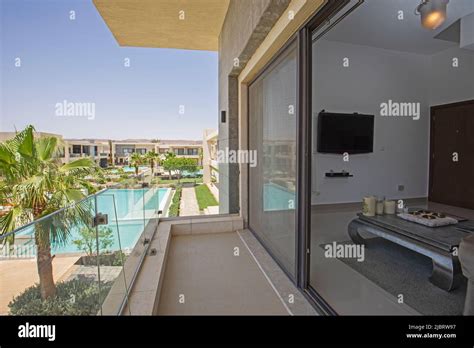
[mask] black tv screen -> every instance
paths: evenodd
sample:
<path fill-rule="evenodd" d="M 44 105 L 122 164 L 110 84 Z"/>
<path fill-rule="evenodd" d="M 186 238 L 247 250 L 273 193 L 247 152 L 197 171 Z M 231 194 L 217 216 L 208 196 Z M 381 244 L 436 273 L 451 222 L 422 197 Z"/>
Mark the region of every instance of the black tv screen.
<path fill-rule="evenodd" d="M 333 113 L 321 112 L 318 118 L 317 147 L 317 151 L 321 153 L 338 154 L 348 153 L 352 154 L 373 153 L 374 121 L 374 115 L 351 114 Z"/>

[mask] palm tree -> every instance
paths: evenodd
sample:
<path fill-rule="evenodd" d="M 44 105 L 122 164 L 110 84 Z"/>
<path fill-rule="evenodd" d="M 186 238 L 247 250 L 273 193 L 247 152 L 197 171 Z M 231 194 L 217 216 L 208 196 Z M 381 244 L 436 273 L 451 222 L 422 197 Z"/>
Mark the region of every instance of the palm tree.
<path fill-rule="evenodd" d="M 175 153 L 171 152 L 167 152 L 165 155 L 165 157 L 162 163 L 164 170 L 167 170 L 169 174 L 169 180 L 172 180 L 172 170 L 174 170 L 176 166 L 175 165 L 176 158 L 177 158 Z"/>
<path fill-rule="evenodd" d="M 110 166 L 114 166 L 113 149 L 113 145 L 112 140 L 108 140 L 109 147 L 109 151 L 108 160 Z"/>
<path fill-rule="evenodd" d="M 152 177 L 154 173 L 155 163 L 159 161 L 160 156 L 155 151 L 151 151 L 147 153 L 146 152 L 145 159 L 148 161 L 151 168 L 151 171 Z"/>
<path fill-rule="evenodd" d="M 55 214 L 34 225 L 34 236 L 37 248 L 37 264 L 42 300 L 56 295 L 56 287 L 53 276 L 51 249 L 51 243 L 64 243 L 70 235 L 71 229 L 81 223 L 90 222 L 92 217 L 90 206 L 83 201 L 78 204 L 73 204 L 85 198 L 85 189 L 89 192 L 94 190 L 90 183 L 85 180 L 86 176 L 94 173 L 98 168 L 89 158 L 83 158 L 63 165 L 57 155 L 58 149 L 58 139 L 54 137 L 45 137 L 35 140 L 33 126 L 28 126 L 22 131 L 16 134 L 13 139 L 0 143 L 0 176 L 3 180 L 0 185 L 0 202 L 11 207 L 7 214 L 0 217 L 0 235 L 13 231 L 27 223 L 44 217 L 64 207 L 71 206 L 60 214 Z"/>
<path fill-rule="evenodd" d="M 140 154 L 136 152 L 134 152 L 130 157 L 130 165 L 135 168 L 135 175 L 138 176 L 139 170 L 139 166 L 143 164 L 144 162 L 143 156 Z"/>

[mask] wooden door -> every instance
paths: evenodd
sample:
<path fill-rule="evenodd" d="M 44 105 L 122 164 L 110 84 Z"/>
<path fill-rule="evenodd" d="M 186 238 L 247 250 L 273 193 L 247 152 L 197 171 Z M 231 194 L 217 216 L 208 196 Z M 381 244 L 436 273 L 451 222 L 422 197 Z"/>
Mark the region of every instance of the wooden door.
<path fill-rule="evenodd" d="M 463 102 L 438 106 L 431 108 L 430 174 L 429 201 L 465 208 L 474 209 L 474 100 Z"/>

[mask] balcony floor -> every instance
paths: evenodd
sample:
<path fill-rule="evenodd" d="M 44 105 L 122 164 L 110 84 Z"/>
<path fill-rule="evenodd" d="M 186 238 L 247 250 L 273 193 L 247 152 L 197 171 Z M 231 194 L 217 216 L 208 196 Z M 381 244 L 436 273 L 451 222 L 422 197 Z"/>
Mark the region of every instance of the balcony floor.
<path fill-rule="evenodd" d="M 263 272 L 261 266 L 257 261 L 237 232 L 229 233 L 174 236 L 171 241 L 157 315 L 290 315 L 288 307 L 269 279 Z M 234 251 L 237 246 L 240 256 L 234 256 Z M 184 294 L 184 303 L 180 303 L 180 298 Z"/>

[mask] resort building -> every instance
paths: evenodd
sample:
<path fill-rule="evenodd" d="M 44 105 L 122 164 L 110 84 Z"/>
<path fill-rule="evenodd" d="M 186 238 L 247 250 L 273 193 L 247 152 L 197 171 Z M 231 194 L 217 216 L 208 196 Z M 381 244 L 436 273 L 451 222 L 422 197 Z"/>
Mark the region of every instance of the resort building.
<path fill-rule="evenodd" d="M 36 138 L 54 136 L 60 140 L 61 147 L 63 150 L 60 156 L 65 163 L 78 158 L 88 157 L 102 167 L 106 167 L 112 164 L 119 165 L 127 165 L 131 154 L 136 153 L 144 155 L 149 152 L 153 151 L 159 154 L 164 155 L 170 152 L 181 158 L 188 158 L 194 160 L 197 166 L 202 166 L 203 160 L 203 145 L 201 141 L 187 140 L 160 140 L 156 141 L 138 140 L 115 140 L 93 139 L 64 139 L 62 135 L 42 132 L 35 132 Z M 13 138 L 16 132 L 0 132 L 0 142 Z M 113 157 L 113 161 L 109 160 Z"/>
<path fill-rule="evenodd" d="M 128 164 L 129 156 L 133 153 L 145 154 L 151 151 L 153 151 L 159 154 L 163 155 L 167 153 L 174 153 L 177 157 L 193 159 L 199 167 L 202 165 L 202 145 L 199 141 L 177 140 L 163 140 L 146 142 L 138 140 L 136 141 L 112 141 L 114 163 L 118 165 L 124 164 Z"/>
<path fill-rule="evenodd" d="M 97 164 L 102 167 L 107 167 L 109 162 L 110 152 L 110 146 L 107 141 L 95 140 L 85 140 L 65 139 L 65 144 L 67 148 L 67 160 L 74 160 L 80 158 L 87 157 L 93 160 Z"/>
<path fill-rule="evenodd" d="M 204 183 L 208 184 L 212 183 L 215 185 L 217 185 L 219 181 L 219 171 L 218 169 L 219 165 L 217 160 L 218 138 L 218 134 L 217 130 L 211 129 L 206 129 L 203 133 L 203 140 L 202 144 L 203 152 L 203 179 Z"/>
<path fill-rule="evenodd" d="M 144 155 L 149 152 L 154 151 L 156 152 L 156 144 L 151 142 L 133 141 L 112 141 L 112 155 L 114 159 L 114 164 L 119 165 L 128 164 L 130 156 L 134 153 L 138 153 Z"/>

